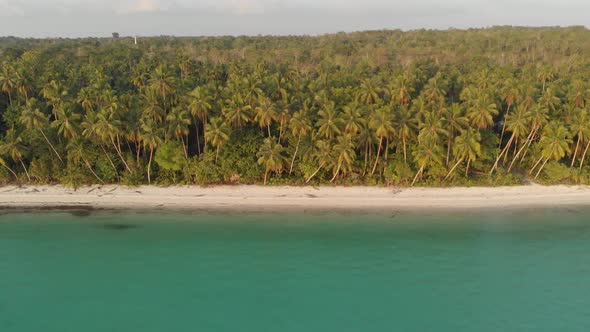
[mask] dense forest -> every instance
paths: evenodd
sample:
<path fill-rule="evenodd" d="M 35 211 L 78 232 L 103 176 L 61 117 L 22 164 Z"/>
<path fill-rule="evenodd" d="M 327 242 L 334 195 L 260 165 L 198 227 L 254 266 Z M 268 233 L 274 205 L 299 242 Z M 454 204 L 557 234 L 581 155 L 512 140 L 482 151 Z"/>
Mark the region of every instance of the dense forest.
<path fill-rule="evenodd" d="M 72 39 L 39 39 L 0 38 L 0 183 L 59 183 L 70 186 L 106 183 L 137 184 L 214 184 L 225 183 L 383 185 L 409 186 L 472 185 L 506 185 L 537 181 L 543 183 L 590 183 L 590 31 L 582 27 L 558 28 L 495 27 L 487 29 L 453 30 L 377 31 L 316 36 L 252 37 L 139 38 L 137 45 L 132 38 Z"/>

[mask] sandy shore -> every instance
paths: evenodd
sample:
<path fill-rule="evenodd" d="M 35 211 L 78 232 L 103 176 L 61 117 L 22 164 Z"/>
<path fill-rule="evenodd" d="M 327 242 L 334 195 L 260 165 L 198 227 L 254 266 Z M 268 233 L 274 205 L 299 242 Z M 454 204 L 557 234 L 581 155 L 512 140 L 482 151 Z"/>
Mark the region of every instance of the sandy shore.
<path fill-rule="evenodd" d="M 590 187 L 576 186 L 547 186 L 532 185 L 528 186 L 485 188 L 409 188 L 405 189 L 364 187 L 274 187 L 248 186 L 220 186 L 207 188 L 195 186 L 187 187 L 150 187 L 96 186 L 80 188 L 75 190 L 57 186 L 32 186 L 18 187 L 14 186 L 0 187 L 0 207 L 72 207 L 115 208 L 183 208 L 206 209 L 234 208 L 243 209 L 275 209 L 279 208 L 312 209 L 388 209 L 461 208 L 524 207 L 547 206 L 590 205 Z"/>

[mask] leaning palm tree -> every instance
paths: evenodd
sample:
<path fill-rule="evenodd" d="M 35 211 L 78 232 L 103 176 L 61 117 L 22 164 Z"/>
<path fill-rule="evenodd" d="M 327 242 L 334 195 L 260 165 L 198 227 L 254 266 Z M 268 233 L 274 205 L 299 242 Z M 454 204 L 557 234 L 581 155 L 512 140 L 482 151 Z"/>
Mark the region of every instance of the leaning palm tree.
<path fill-rule="evenodd" d="M 283 155 L 284 149 L 282 145 L 278 143 L 273 139 L 269 137 L 265 139 L 257 154 L 258 160 L 258 164 L 264 165 L 265 169 L 264 181 L 264 185 L 266 185 L 269 172 L 278 172 L 282 170 L 284 166 L 286 159 Z"/>
<path fill-rule="evenodd" d="M 490 176 L 494 172 L 503 156 L 506 158 L 512 145 L 518 146 L 517 141 L 524 135 L 525 135 L 531 121 L 532 115 L 527 108 L 522 105 L 519 105 L 512 114 L 507 114 L 505 121 L 507 131 L 512 133 L 510 138 L 506 145 L 501 151 L 498 155 L 496 160 L 490 172 Z"/>
<path fill-rule="evenodd" d="M 416 182 L 423 174 L 426 168 L 434 165 L 438 165 L 442 164 L 443 153 L 442 149 L 439 145 L 432 141 L 428 141 L 422 144 L 419 144 L 417 149 L 414 153 L 414 159 L 417 165 L 420 167 L 413 180 L 411 185 L 413 186 Z"/>
<path fill-rule="evenodd" d="M 28 171 L 23 161 L 23 156 L 27 153 L 28 149 L 24 144 L 21 137 L 17 135 L 14 129 L 10 129 L 6 131 L 6 135 L 3 141 L 4 142 L 0 142 L 0 155 L 6 155 L 10 156 L 13 161 L 20 163 L 24 170 L 28 180 L 31 181 Z"/>
<path fill-rule="evenodd" d="M 376 135 L 379 139 L 379 145 L 374 165 L 371 174 L 372 176 L 375 172 L 381 155 L 384 141 L 386 138 L 388 142 L 390 136 L 394 133 L 393 120 L 393 114 L 389 108 L 384 107 L 379 109 L 374 112 L 369 121 L 369 125 L 374 131 Z"/>
<path fill-rule="evenodd" d="M 63 165 L 63 161 L 60 155 L 50 141 L 46 135 L 43 129 L 48 125 L 48 120 L 45 114 L 42 113 L 36 106 L 36 101 L 34 98 L 29 100 L 29 102 L 26 106 L 21 115 L 20 120 L 27 130 L 38 130 L 42 135 L 52 150 L 56 155 Z"/>
<path fill-rule="evenodd" d="M 455 165 L 451 169 L 444 180 L 446 181 L 460 164 L 467 161 L 465 172 L 466 177 L 469 173 L 470 164 L 476 161 L 481 154 L 481 136 L 480 132 L 473 128 L 469 128 L 462 131 L 460 135 L 455 138 L 455 143 L 453 149 L 454 156 L 457 161 Z"/>
<path fill-rule="evenodd" d="M 333 182 L 341 172 L 345 174 L 351 170 L 356 157 L 355 147 L 352 141 L 352 137 L 349 135 L 338 136 L 337 142 L 333 148 L 333 154 L 336 161 L 334 164 L 335 169 L 334 174 L 330 182 Z"/>
<path fill-rule="evenodd" d="M 570 139 L 571 134 L 563 124 L 554 120 L 546 126 L 541 138 L 538 143 L 541 150 L 541 156 L 531 169 L 529 174 L 532 174 L 539 164 L 543 161 L 535 176 L 535 180 L 539 175 L 549 160 L 559 161 L 564 158 L 567 154 L 571 152 L 570 146 L 573 142 L 571 138 Z"/>
<path fill-rule="evenodd" d="M 17 85 L 16 78 L 16 72 L 11 65 L 7 63 L 2 63 L 2 69 L 0 72 L 0 90 L 8 95 L 9 99 L 9 104 L 12 105 L 12 94 L 16 89 Z"/>
<path fill-rule="evenodd" d="M 229 125 L 225 122 L 223 118 L 220 117 L 210 118 L 210 123 L 205 134 L 207 139 L 216 149 L 216 162 L 217 162 L 220 150 L 223 145 L 229 141 L 230 137 L 231 129 Z"/>
<path fill-rule="evenodd" d="M 4 158 L 0 157 L 0 165 L 1 165 L 11 173 L 15 178 L 18 182 L 18 177 L 17 175 L 12 168 L 9 167 L 8 164 Z"/>
<path fill-rule="evenodd" d="M 306 179 L 306 183 L 309 183 L 317 174 L 320 170 L 328 165 L 333 162 L 332 157 L 332 147 L 329 142 L 330 141 L 324 140 L 317 140 L 315 146 L 315 150 L 313 154 L 313 158 L 318 165 L 319 165 L 317 169 Z"/>
<path fill-rule="evenodd" d="M 78 136 L 78 122 L 81 118 L 81 116 L 73 111 L 72 107 L 67 106 L 59 110 L 59 115 L 56 119 L 50 126 L 58 129 L 58 134 L 62 136 L 67 139 L 72 139 Z"/>
<path fill-rule="evenodd" d="M 297 137 L 297 142 L 295 150 L 292 157 L 289 170 L 289 174 L 291 174 L 293 170 L 294 163 L 301 144 L 302 137 L 308 134 L 312 130 L 311 123 L 308 116 L 308 109 L 305 105 L 301 110 L 295 113 L 289 122 L 289 129 L 293 137 Z"/>
<path fill-rule="evenodd" d="M 85 150 L 85 142 L 78 138 L 79 139 L 74 139 L 69 142 L 67 146 L 68 152 L 68 156 L 71 160 L 73 162 L 77 164 L 81 161 L 94 176 L 94 177 L 100 181 L 100 183 L 104 184 L 104 182 L 96 173 L 88 160 L 85 156 L 86 155 Z"/>
<path fill-rule="evenodd" d="M 575 147 L 574 152 L 571 163 L 571 167 L 573 168 L 577 158 L 581 143 L 586 142 L 590 142 L 590 117 L 587 109 L 576 109 L 572 118 L 569 125 L 573 136 L 577 138 Z M 584 154 L 580 163 L 582 164 L 585 157 L 585 154 Z"/>
<path fill-rule="evenodd" d="M 160 131 L 161 131 L 158 127 L 157 123 L 152 120 L 149 120 L 142 123 L 141 128 L 140 135 L 140 139 L 143 143 L 144 148 L 150 151 L 147 169 L 148 184 L 151 184 L 151 166 L 153 159 L 155 149 L 161 144 L 162 140 L 160 136 Z"/>

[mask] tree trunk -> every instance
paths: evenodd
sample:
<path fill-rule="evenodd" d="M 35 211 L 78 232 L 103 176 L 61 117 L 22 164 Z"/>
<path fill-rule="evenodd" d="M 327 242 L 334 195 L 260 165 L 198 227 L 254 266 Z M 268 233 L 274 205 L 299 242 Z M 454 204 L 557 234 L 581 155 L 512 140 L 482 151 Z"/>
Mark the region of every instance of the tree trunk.
<path fill-rule="evenodd" d="M 502 130 L 499 144 L 499 148 L 501 148 L 501 146 L 505 132 L 506 126 L 506 117 L 509 115 L 511 104 L 508 104 L 507 112 L 506 113 L 504 117 L 504 121 Z"/>
<path fill-rule="evenodd" d="M 268 184 L 267 183 L 267 179 L 269 171 L 268 168 L 266 168 L 264 176 L 264 185 Z"/>
<path fill-rule="evenodd" d="M 529 172 L 529 175 L 532 175 L 533 172 L 543 159 L 545 157 L 541 156 L 539 159 L 533 166 Z"/>
<path fill-rule="evenodd" d="M 293 168 L 295 159 L 298 152 L 299 146 L 300 148 L 301 137 L 302 135 L 300 134 L 298 138 L 298 143 L 297 141 L 296 149 L 292 158 L 290 166 L 289 175 L 293 174 L 292 173 Z"/>
<path fill-rule="evenodd" d="M 467 163 L 465 176 L 468 177 L 469 173 L 470 166 L 471 160 L 472 159 L 468 159 L 468 162 Z"/>
<path fill-rule="evenodd" d="M 580 163 L 580 170 L 582 170 L 584 162 L 585 162 L 586 155 L 590 147 L 590 140 L 587 144 L 582 157 Z"/>
<path fill-rule="evenodd" d="M 411 186 L 415 186 L 414 185 L 418 178 L 423 172 L 424 168 L 424 166 L 422 166 L 418 172 L 417 171 L 416 175 L 413 180 L 411 184 Z"/>
<path fill-rule="evenodd" d="M 29 182 L 31 182 L 31 178 L 30 177 L 27 169 L 22 160 L 23 159 L 19 159 L 19 161 L 21 164 L 25 172 Z"/>
<path fill-rule="evenodd" d="M 381 136 L 379 145 L 376 158 L 373 169 L 372 170 L 371 174 L 372 176 L 375 172 L 379 159 L 381 151 L 383 140 L 383 136 Z"/>
<path fill-rule="evenodd" d="M 181 135 L 181 141 L 182 143 L 185 156 L 185 159 L 188 159 L 188 151 L 187 146 L 185 142 L 185 137 Z"/>
<path fill-rule="evenodd" d="M 315 178 L 315 174 L 316 176 L 317 174 L 325 164 L 325 162 L 321 163 L 320 165 L 312 175 L 307 179 L 305 183 L 309 183 L 314 176 Z"/>
<path fill-rule="evenodd" d="M 536 129 L 532 129 L 531 132 L 525 141 L 523 145 L 516 154 L 513 159 L 508 169 L 508 172 L 510 172 L 515 163 L 519 156 L 523 151 L 526 147 L 530 139 L 531 141 Z"/>
<path fill-rule="evenodd" d="M 17 175 L 11 168 L 4 164 L 1 165 L 6 168 L 10 173 L 12 173 L 16 180 L 18 181 L 18 177 Z"/>
<path fill-rule="evenodd" d="M 115 143 L 114 139 L 111 139 L 111 141 L 115 149 L 121 160 L 125 166 L 127 170 L 131 173 L 132 172 L 129 166 L 125 160 L 121 152 L 117 149 L 117 145 Z"/>
<path fill-rule="evenodd" d="M 538 171 L 535 176 L 535 178 L 536 180 L 545 166 L 549 159 L 550 158 L 547 158 L 544 163 L 543 163 Z"/>
<path fill-rule="evenodd" d="M 571 167 L 572 169 L 574 166 L 578 151 L 581 140 L 581 136 L 579 134 L 578 137 L 577 141 L 576 146 L 573 157 L 570 168 Z"/>
<path fill-rule="evenodd" d="M 446 161 L 446 166 L 450 165 L 449 164 L 450 158 L 451 144 L 452 138 L 451 140 L 452 134 L 451 132 L 448 139 Z"/>
<path fill-rule="evenodd" d="M 197 151 L 199 155 L 201 154 L 200 139 L 199 127 L 196 121 L 194 125 L 195 126 L 196 134 L 197 147 Z"/>
<path fill-rule="evenodd" d="M 208 118 L 204 117 L 203 122 L 203 131 L 204 139 L 203 152 L 206 152 L 207 145 L 206 132 L 207 123 L 207 119 Z"/>
<path fill-rule="evenodd" d="M 407 166 L 407 156 L 406 139 L 404 135 L 402 138 L 403 149 L 404 157 L 404 162 Z"/>
<path fill-rule="evenodd" d="M 119 178 L 118 171 L 112 160 L 105 149 L 106 148 L 102 145 L 104 144 L 99 144 L 104 154 L 109 162 L 113 168 L 117 177 L 117 179 Z"/>
<path fill-rule="evenodd" d="M 152 185 L 151 184 L 151 165 L 153 157 L 153 151 L 154 151 L 153 147 L 150 147 L 150 154 L 148 164 L 147 174 L 148 178 L 148 184 Z"/>
<path fill-rule="evenodd" d="M 341 168 L 342 163 L 339 163 L 338 167 L 333 177 L 330 182 L 332 183 L 335 180 L 339 173 Z"/>
<path fill-rule="evenodd" d="M 452 174 L 455 170 L 463 161 L 463 159 L 460 159 L 452 168 L 444 179 L 443 182 L 447 180 Z"/>
<path fill-rule="evenodd" d="M 220 148 L 219 144 L 216 149 L 216 156 L 215 161 L 217 164 L 219 152 Z"/>
<path fill-rule="evenodd" d="M 514 140 L 514 133 L 505 147 L 498 156 L 489 174 L 491 176 L 497 167 L 499 163 L 500 160 L 504 154 L 508 154 L 508 151 L 511 145 Z"/>
<path fill-rule="evenodd" d="M 86 166 L 95 177 L 103 184 L 105 184 L 103 180 L 95 173 L 90 164 L 85 158 L 82 158 L 82 159 Z"/>
<path fill-rule="evenodd" d="M 271 135 L 270 124 L 267 125 L 268 136 L 270 139 Z"/>
<path fill-rule="evenodd" d="M 61 157 L 54 147 L 48 139 L 43 130 L 40 129 L 40 131 L 48 144 L 51 148 L 53 151 L 57 156 L 61 163 L 63 164 L 63 161 Z"/>

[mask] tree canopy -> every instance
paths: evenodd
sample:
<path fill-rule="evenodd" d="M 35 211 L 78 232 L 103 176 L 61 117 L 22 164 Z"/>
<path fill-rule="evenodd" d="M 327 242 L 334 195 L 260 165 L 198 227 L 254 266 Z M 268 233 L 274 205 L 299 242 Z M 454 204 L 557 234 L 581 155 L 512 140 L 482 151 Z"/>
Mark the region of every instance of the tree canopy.
<path fill-rule="evenodd" d="M 583 27 L 555 28 L 524 28 L 504 26 L 485 29 L 456 30 L 374 31 L 309 36 L 203 37 L 164 37 L 140 38 L 136 46 L 132 38 L 46 39 L 0 38 L 0 183 L 58 183 L 76 185 L 97 183 L 148 184 L 173 184 L 262 183 L 279 184 L 332 183 L 357 185 L 491 185 L 516 184 L 535 179 L 545 183 L 590 183 L 590 167 L 587 162 L 590 138 L 590 31 Z"/>

